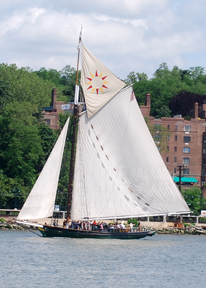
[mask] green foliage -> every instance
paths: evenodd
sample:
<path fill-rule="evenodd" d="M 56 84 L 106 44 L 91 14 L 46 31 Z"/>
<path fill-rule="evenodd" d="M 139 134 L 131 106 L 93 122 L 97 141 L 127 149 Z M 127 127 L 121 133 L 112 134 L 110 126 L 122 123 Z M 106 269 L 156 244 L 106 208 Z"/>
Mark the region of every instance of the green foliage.
<path fill-rule="evenodd" d="M 138 224 L 138 220 L 134 218 L 131 218 L 127 220 L 128 225 L 129 224 L 132 223 L 137 226 Z"/>
<path fill-rule="evenodd" d="M 186 96 L 185 99 L 177 96 L 184 92 L 199 95 L 203 102 L 203 99 L 202 95 L 205 95 L 206 87 L 206 75 L 203 67 L 193 67 L 188 70 L 182 70 L 175 66 L 170 71 L 167 64 L 163 62 L 155 72 L 152 79 L 148 79 L 147 74 L 141 73 L 131 72 L 127 77 L 125 81 L 129 84 L 134 83 L 133 87 L 137 100 L 140 105 L 144 104 L 146 94 L 149 93 L 151 94 L 151 115 L 155 117 L 169 117 L 177 114 L 181 114 L 184 116 L 191 116 L 193 105 L 196 101 L 195 96 L 191 97 L 189 101 L 187 99 L 187 104 L 185 107 Z M 174 102 L 176 96 L 179 100 L 178 104 Z M 191 109 L 184 110 L 189 104 Z M 198 101 L 199 105 L 200 103 L 199 99 Z"/>
<path fill-rule="evenodd" d="M 168 139 L 170 134 L 166 128 L 167 127 L 163 127 L 161 124 L 155 123 L 155 125 L 152 125 L 148 118 L 145 118 L 145 120 L 147 124 L 149 130 L 157 146 L 159 151 L 162 152 L 163 152 L 167 151 L 168 143 Z"/>
<path fill-rule="evenodd" d="M 51 97 L 51 92 L 55 85 L 51 82 L 45 81 L 39 77 L 28 68 L 20 68 L 19 70 L 15 64 L 10 65 L 4 64 L 0 64 L 0 83 L 5 83 L 6 87 L 2 87 L 4 97 L 1 101 L 1 109 L 5 107 L 7 103 L 14 102 L 12 101 L 21 102 L 29 102 L 34 105 L 36 110 L 40 109 L 45 106 L 49 105 Z"/>
<path fill-rule="evenodd" d="M 24 185 L 22 179 L 12 178 L 8 177 L 4 175 L 2 170 L 0 170 L 0 207 L 3 208 L 17 208 L 22 206 L 28 194 L 29 190 L 29 188 Z M 17 204 L 17 207 L 15 207 L 15 204 Z M 17 201 L 17 196 L 18 198 L 18 204 Z"/>
<path fill-rule="evenodd" d="M 176 96 L 172 98 L 169 104 L 170 109 L 173 111 L 173 114 L 178 115 L 180 114 L 184 116 L 185 120 L 188 115 L 190 119 L 192 116 L 193 118 L 193 104 L 197 102 L 200 106 L 206 99 L 206 95 L 202 95 L 202 96 L 198 94 L 186 91 L 180 91 Z"/>
<path fill-rule="evenodd" d="M 6 223 L 6 220 L 4 218 L 0 218 L 0 222 L 2 223 Z"/>
<path fill-rule="evenodd" d="M 73 101 L 76 81 L 76 72 L 75 68 L 74 68 L 69 65 L 67 65 L 60 71 L 53 69 L 46 70 L 46 68 L 42 67 L 39 71 L 35 71 L 34 73 L 44 80 L 49 81 L 55 84 L 55 86 L 57 89 L 57 97 L 59 101 L 69 102 Z M 80 77 L 80 71 L 79 73 L 79 79 Z"/>
<path fill-rule="evenodd" d="M 19 69 L 14 65 L 0 64 L 0 91 L 1 95 L 0 100 L 0 169 L 0 208 L 13 208 L 17 205 L 21 207 L 27 196 L 45 162 L 47 155 L 46 151 L 53 143 L 56 137 L 54 131 L 47 127 L 42 120 L 41 112 L 42 106 L 49 105 L 51 98 L 51 92 L 54 84 L 39 77 L 28 68 L 23 68 Z"/>
<path fill-rule="evenodd" d="M 202 196 L 202 192 L 199 188 L 195 187 L 194 187 L 187 189 L 182 192 L 183 196 L 191 211 L 193 211 L 194 215 L 198 215 L 200 214 L 200 210 L 204 209 L 206 206 L 206 199 L 203 199 Z"/>
<path fill-rule="evenodd" d="M 59 131 L 55 131 L 49 128 L 43 121 L 42 108 L 50 105 L 51 97 L 51 91 L 56 87 L 58 100 L 68 102 L 73 99 L 76 80 L 76 70 L 68 65 L 60 71 L 42 68 L 38 71 L 33 71 L 29 68 L 19 68 L 15 65 L 0 64 L 0 172 L 0 208 L 14 208 L 14 206 L 21 207 L 44 165 L 56 141 Z M 70 159 L 70 149 L 71 143 L 67 141 L 67 148 L 60 181 L 59 191 L 66 194 L 68 183 L 68 159 Z M 62 128 L 65 121 L 68 115 L 62 114 L 60 117 L 60 127 Z"/>
<path fill-rule="evenodd" d="M 171 117 L 171 110 L 166 106 L 164 105 L 162 106 L 156 110 L 156 118 L 167 117 Z"/>
<path fill-rule="evenodd" d="M 206 217 L 199 217 L 199 221 L 205 222 L 206 224 Z"/>

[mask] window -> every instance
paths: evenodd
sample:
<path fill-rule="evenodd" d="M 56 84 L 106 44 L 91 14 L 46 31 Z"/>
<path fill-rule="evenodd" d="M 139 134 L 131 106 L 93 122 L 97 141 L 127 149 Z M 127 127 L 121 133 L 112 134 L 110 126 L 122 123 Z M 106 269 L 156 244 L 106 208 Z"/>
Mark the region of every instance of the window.
<path fill-rule="evenodd" d="M 46 124 L 49 126 L 50 126 L 50 119 L 45 119 Z"/>
<path fill-rule="evenodd" d="M 191 126 L 187 125 L 184 126 L 184 131 L 186 132 L 190 132 L 191 130 Z"/>
<path fill-rule="evenodd" d="M 203 148 L 203 154 L 205 154 L 206 152 L 206 148 Z"/>
<path fill-rule="evenodd" d="M 170 137 L 170 135 L 167 136 L 167 141 L 169 141 Z"/>
<path fill-rule="evenodd" d="M 190 158 L 188 158 L 184 157 L 183 160 L 183 164 L 187 164 L 186 165 L 190 164 Z"/>
<path fill-rule="evenodd" d="M 184 143 L 190 143 L 191 137 L 189 136 L 184 136 Z"/>
<path fill-rule="evenodd" d="M 177 152 L 177 146 L 175 146 L 174 149 L 175 152 Z"/>
<path fill-rule="evenodd" d="M 170 125 L 168 123 L 167 130 L 170 130 Z"/>
<path fill-rule="evenodd" d="M 202 164 L 206 164 L 206 158 L 203 158 L 202 160 Z"/>
<path fill-rule="evenodd" d="M 176 164 L 177 160 L 177 157 L 174 157 L 174 161 Z"/>
<path fill-rule="evenodd" d="M 203 143 L 206 143 L 206 136 L 203 136 Z"/>
<path fill-rule="evenodd" d="M 176 123 L 175 128 L 176 132 L 178 129 L 178 125 Z"/>
<path fill-rule="evenodd" d="M 174 173 L 176 173 L 176 168 L 174 168 Z"/>
<path fill-rule="evenodd" d="M 169 162 L 169 157 L 166 157 L 166 162 Z"/>
<path fill-rule="evenodd" d="M 159 123 L 154 123 L 154 130 L 157 131 L 161 130 L 161 124 Z"/>
<path fill-rule="evenodd" d="M 183 147 L 183 153 L 185 153 L 189 154 L 190 152 L 190 147 Z"/>
<path fill-rule="evenodd" d="M 186 175 L 190 174 L 190 169 L 188 168 L 184 168 L 183 170 L 183 174 Z"/>
<path fill-rule="evenodd" d="M 155 134 L 154 136 L 155 137 L 153 138 L 157 140 L 161 138 L 162 137 L 158 134 Z"/>
<path fill-rule="evenodd" d="M 177 135 L 175 135 L 175 141 L 177 141 Z"/>
<path fill-rule="evenodd" d="M 169 152 L 169 146 L 167 146 L 167 152 Z"/>

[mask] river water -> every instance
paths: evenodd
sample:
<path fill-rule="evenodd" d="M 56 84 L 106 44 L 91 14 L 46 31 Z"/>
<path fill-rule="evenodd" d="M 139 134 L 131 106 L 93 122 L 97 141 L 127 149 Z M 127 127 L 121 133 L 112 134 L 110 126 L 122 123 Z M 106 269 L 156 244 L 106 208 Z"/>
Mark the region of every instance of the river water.
<path fill-rule="evenodd" d="M 41 287 L 45 288 L 62 287 L 106 287 L 118 288 L 125 287 L 153 287 L 161 288 L 174 287 L 178 288 L 187 287 L 206 287 L 206 236 L 202 235 L 198 236 L 180 235 L 157 235 L 138 240 L 90 239 L 46 238 L 40 237 L 35 234 L 28 231 L 0 231 L 0 288 L 18 288 Z"/>

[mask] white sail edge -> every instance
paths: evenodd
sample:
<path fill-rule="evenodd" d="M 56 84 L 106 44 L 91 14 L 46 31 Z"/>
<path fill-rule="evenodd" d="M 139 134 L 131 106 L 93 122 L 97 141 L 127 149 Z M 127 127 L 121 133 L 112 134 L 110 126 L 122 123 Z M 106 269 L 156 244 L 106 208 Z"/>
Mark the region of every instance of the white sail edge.
<path fill-rule="evenodd" d="M 71 118 L 68 118 L 54 146 L 47 161 L 30 193 L 19 214 L 16 220 L 29 220 L 27 219 L 33 220 L 40 219 L 52 216 L 53 212 L 57 189 L 62 160 L 64 149 L 66 137 L 68 129 L 69 119 Z"/>

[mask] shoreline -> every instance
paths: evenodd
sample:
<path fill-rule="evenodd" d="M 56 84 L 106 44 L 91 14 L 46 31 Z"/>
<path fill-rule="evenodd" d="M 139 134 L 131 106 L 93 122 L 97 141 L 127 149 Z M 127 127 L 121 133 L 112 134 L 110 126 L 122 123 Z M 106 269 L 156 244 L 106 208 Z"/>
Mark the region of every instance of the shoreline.
<path fill-rule="evenodd" d="M 141 226 L 143 229 L 156 231 L 157 234 L 166 235 L 206 235 L 206 229 L 205 225 L 203 226 L 192 225 L 188 225 L 184 228 L 183 224 L 181 228 L 178 228 L 174 227 L 174 223 L 171 223 L 173 224 L 158 222 L 160 223 L 153 223 L 157 225 L 147 225 L 152 223 L 150 221 L 150 223 L 146 222 L 148 223 L 141 222 Z M 27 231 L 31 230 L 35 231 L 39 230 L 36 227 L 24 225 L 20 225 L 16 223 L 15 218 L 6 220 L 5 218 L 1 218 L 0 225 L 0 231 L 7 231 L 11 230 L 15 231 Z"/>

